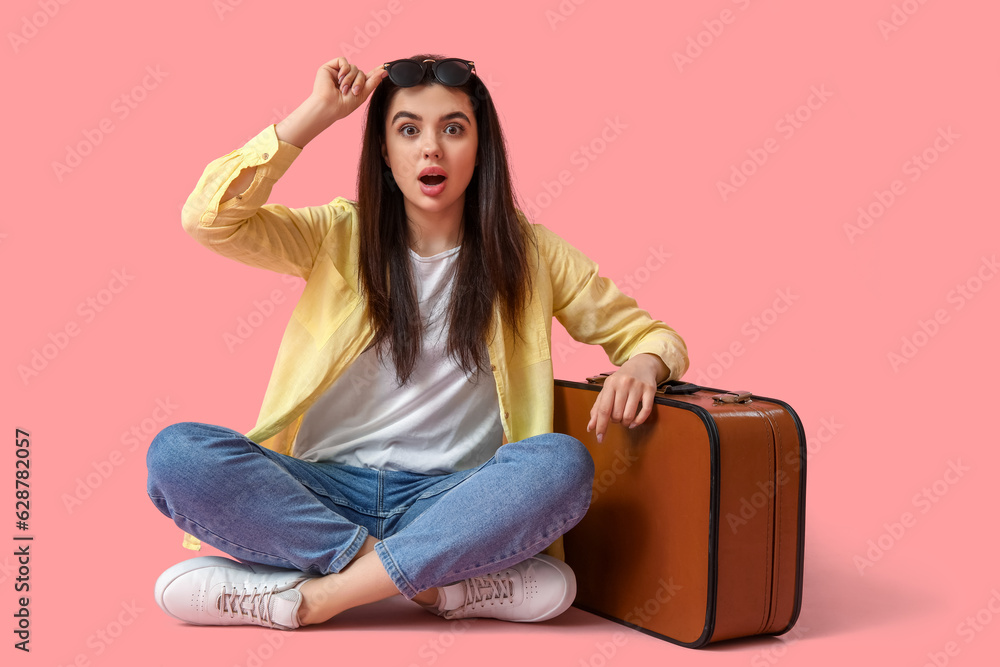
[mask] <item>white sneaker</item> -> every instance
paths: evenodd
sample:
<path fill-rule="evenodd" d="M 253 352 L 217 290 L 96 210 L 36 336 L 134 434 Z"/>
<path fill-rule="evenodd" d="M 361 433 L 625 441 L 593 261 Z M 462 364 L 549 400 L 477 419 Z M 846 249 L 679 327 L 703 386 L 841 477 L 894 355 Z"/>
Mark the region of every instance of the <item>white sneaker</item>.
<path fill-rule="evenodd" d="M 185 622 L 200 625 L 230 625 L 249 624 L 285 630 L 299 628 L 297 614 L 303 598 L 297 587 L 314 576 L 300 571 L 277 568 L 264 565 L 243 563 L 217 556 L 206 556 L 186 560 L 167 569 L 158 579 L 155 586 L 155 597 L 158 604 L 167 614 Z"/>
<path fill-rule="evenodd" d="M 519 622 L 536 622 L 548 620 L 564 612 L 570 607 L 576 596 L 576 580 L 573 571 L 566 563 L 548 555 L 537 555 L 497 573 L 471 578 L 440 588 L 436 605 L 422 605 L 431 612 L 448 619 L 480 617 Z"/>

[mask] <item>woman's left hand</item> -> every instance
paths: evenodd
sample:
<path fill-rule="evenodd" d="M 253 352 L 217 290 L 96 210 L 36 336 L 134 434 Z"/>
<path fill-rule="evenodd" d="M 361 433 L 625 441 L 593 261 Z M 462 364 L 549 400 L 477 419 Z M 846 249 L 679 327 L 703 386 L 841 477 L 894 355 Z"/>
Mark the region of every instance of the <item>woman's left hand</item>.
<path fill-rule="evenodd" d="M 616 371 L 607 377 L 591 411 L 591 416 L 587 428 L 587 433 L 596 428 L 597 441 L 601 443 L 609 421 L 632 427 L 642 424 L 652 411 L 658 380 L 668 378 L 669 370 L 658 356 L 648 353 L 641 353 L 631 358 Z M 640 400 L 643 409 L 636 414 Z"/>

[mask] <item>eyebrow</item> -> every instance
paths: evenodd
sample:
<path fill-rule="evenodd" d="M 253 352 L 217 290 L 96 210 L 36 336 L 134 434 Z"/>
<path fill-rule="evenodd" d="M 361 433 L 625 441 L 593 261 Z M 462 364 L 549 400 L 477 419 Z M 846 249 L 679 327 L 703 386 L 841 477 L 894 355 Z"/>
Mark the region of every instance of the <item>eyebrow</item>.
<path fill-rule="evenodd" d="M 394 124 L 399 118 L 407 118 L 419 121 L 424 120 L 420 115 L 407 111 L 399 111 L 392 118 L 391 124 Z M 455 111 L 441 116 L 440 121 L 445 121 L 455 119 L 462 119 L 471 124 L 471 121 L 465 113 L 461 111 Z"/>

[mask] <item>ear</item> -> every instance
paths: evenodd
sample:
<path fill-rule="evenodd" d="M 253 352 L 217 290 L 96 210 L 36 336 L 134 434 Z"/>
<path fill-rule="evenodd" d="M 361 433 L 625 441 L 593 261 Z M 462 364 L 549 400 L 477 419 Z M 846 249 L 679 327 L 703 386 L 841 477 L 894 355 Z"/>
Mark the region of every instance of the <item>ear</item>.
<path fill-rule="evenodd" d="M 381 145 L 381 152 L 386 166 L 391 168 L 391 166 L 388 159 L 387 150 L 385 143 L 383 142 Z"/>

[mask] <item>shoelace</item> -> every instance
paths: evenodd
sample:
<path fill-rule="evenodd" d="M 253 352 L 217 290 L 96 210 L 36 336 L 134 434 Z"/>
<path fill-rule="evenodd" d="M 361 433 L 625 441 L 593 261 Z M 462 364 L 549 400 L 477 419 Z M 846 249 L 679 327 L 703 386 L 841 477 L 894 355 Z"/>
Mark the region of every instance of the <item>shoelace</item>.
<path fill-rule="evenodd" d="M 271 598 L 278 588 L 276 585 L 269 590 L 258 591 L 256 587 L 251 590 L 247 587 L 240 588 L 235 586 L 231 592 L 227 592 L 224 584 L 217 605 L 220 611 L 224 614 L 228 612 L 231 618 L 239 617 L 248 619 L 255 624 L 262 625 L 266 623 L 269 628 L 274 628 L 274 624 L 270 616 L 270 606 Z M 249 611 L 244 610 L 244 601 L 249 601 Z"/>
<path fill-rule="evenodd" d="M 469 578 L 466 582 L 466 595 L 465 606 L 484 603 L 488 601 L 499 600 L 501 604 L 513 597 L 513 579 L 509 576 L 504 576 L 504 573 L 495 573 L 482 576 Z"/>

